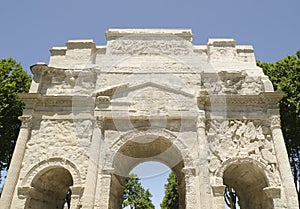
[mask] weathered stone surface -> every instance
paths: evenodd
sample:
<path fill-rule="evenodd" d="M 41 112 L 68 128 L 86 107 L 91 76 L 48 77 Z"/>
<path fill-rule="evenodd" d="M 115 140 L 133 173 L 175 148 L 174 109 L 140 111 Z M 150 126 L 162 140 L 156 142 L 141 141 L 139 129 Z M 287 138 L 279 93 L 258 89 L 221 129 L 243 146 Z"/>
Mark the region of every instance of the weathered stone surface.
<path fill-rule="evenodd" d="M 224 208 L 224 193 L 225 185 L 233 187 L 239 196 L 239 203 L 242 209 L 284 208 L 294 209 L 298 208 L 297 197 L 290 170 L 280 126 L 280 119 L 276 105 L 283 95 L 274 92 L 271 82 L 263 73 L 261 68 L 257 67 L 252 46 L 240 46 L 232 39 L 209 39 L 206 46 L 196 46 L 191 43 L 193 35 L 189 30 L 135 29 L 110 29 L 106 34 L 107 46 L 96 46 L 92 40 L 71 40 L 66 43 L 66 47 L 54 47 L 50 50 L 51 54 L 49 65 L 39 63 L 31 67 L 34 77 L 29 93 L 20 95 L 26 104 L 18 144 L 12 162 L 15 167 L 9 172 L 0 203 L 1 209 L 46 208 L 63 208 L 65 196 L 69 188 L 72 190 L 71 201 L 71 208 L 108 208 L 113 209 L 121 207 L 124 180 L 132 168 L 140 163 L 148 161 L 158 161 L 172 168 L 178 178 L 179 204 L 181 209 L 192 208 Z"/>

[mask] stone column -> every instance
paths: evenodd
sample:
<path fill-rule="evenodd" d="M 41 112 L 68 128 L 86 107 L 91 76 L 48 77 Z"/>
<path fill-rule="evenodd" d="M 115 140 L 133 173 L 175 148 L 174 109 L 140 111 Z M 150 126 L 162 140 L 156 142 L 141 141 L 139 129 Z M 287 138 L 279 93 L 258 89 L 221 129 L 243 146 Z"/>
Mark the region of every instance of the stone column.
<path fill-rule="evenodd" d="M 104 118 L 102 117 L 97 117 L 96 124 L 94 121 L 94 127 L 91 145 L 90 144 L 89 151 L 89 161 L 86 180 L 85 187 L 82 199 L 82 207 L 83 209 L 87 209 L 94 208 L 97 181 L 99 169 L 98 161 L 100 156 L 101 141 L 103 140 L 104 134 Z"/>
<path fill-rule="evenodd" d="M 1 209 L 9 209 L 11 208 L 11 204 L 15 190 L 18 180 L 24 155 L 25 153 L 26 144 L 29 138 L 30 134 L 31 124 L 32 120 L 32 116 L 28 115 L 24 115 L 19 117 L 19 118 L 22 122 L 19 134 L 16 143 L 13 155 L 8 172 L 7 176 L 2 193 L 1 199 L 0 201 Z"/>
<path fill-rule="evenodd" d="M 210 174 L 208 168 L 208 152 L 206 132 L 206 119 L 204 110 L 202 110 L 198 112 L 197 123 L 197 136 L 198 148 L 199 166 L 198 168 L 199 172 L 198 176 L 199 180 L 199 188 L 196 190 L 199 191 L 199 202 L 203 208 L 211 208 L 211 195 L 210 178 Z"/>
<path fill-rule="evenodd" d="M 293 178 L 290 166 L 289 160 L 284 141 L 283 135 L 281 130 L 280 117 L 278 111 L 279 110 L 269 110 L 271 127 L 272 136 L 274 144 L 274 148 L 276 153 L 278 164 L 279 171 L 281 175 L 282 183 L 284 189 L 287 202 L 288 209 L 297 209 L 299 208 L 298 204 L 298 198 L 294 182 L 293 183 Z"/>

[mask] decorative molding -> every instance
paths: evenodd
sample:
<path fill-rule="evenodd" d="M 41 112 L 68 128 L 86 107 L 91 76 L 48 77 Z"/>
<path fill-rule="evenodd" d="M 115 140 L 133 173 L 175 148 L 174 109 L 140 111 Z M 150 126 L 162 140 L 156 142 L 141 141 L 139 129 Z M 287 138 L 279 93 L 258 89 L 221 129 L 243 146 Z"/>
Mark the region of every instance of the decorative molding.
<path fill-rule="evenodd" d="M 72 196 L 74 195 L 78 196 L 82 196 L 84 189 L 84 187 L 80 186 L 78 186 L 74 185 L 76 186 L 71 186 Z"/>
<path fill-rule="evenodd" d="M 45 160 L 44 160 L 32 166 L 27 172 L 22 181 L 21 185 L 24 187 L 29 187 L 33 181 L 33 180 L 38 178 L 47 171 L 56 167 L 61 167 L 69 171 L 73 179 L 74 185 L 80 185 L 82 184 L 82 180 L 80 172 L 77 168 L 76 164 L 66 159 L 59 157 L 54 157 L 56 158 L 52 158 Z"/>
<path fill-rule="evenodd" d="M 226 186 L 224 185 L 214 185 L 210 186 L 212 187 L 213 194 L 215 197 L 218 196 L 223 196 L 224 194 L 224 193 Z"/>
<path fill-rule="evenodd" d="M 166 36 L 173 37 L 177 37 L 191 42 L 194 36 L 192 33 L 192 30 L 188 29 L 123 29 L 118 28 L 114 29 L 110 29 L 105 33 L 107 41 L 115 40 L 118 39 L 126 37 L 135 37 L 137 38 L 150 36 L 153 37 L 157 37 L 161 38 Z"/>
<path fill-rule="evenodd" d="M 279 187 L 267 187 L 263 189 L 264 192 L 268 198 L 280 198 L 281 196 L 281 188 Z"/>
<path fill-rule="evenodd" d="M 47 64 L 45 63 L 37 63 L 31 66 L 30 67 L 32 74 L 36 77 L 38 77 L 44 73 L 48 68 Z"/>
<path fill-rule="evenodd" d="M 18 197 L 22 199 L 30 197 L 31 193 L 34 192 L 35 188 L 34 188 L 30 186 L 26 186 L 22 187 L 18 187 L 17 189 L 17 193 Z"/>
<path fill-rule="evenodd" d="M 266 106 L 270 104 L 276 104 L 281 100 L 284 95 L 283 93 L 277 92 L 264 92 L 257 95 L 237 95 L 229 94 L 219 95 L 211 94 L 213 95 L 205 94 L 207 95 L 201 94 L 199 95 L 197 99 L 198 99 L 198 104 L 204 103 L 205 105 L 210 106 L 221 106 L 225 105 L 230 106 Z"/>
<path fill-rule="evenodd" d="M 127 37 L 116 40 L 109 43 L 107 50 L 109 54 L 116 55 L 173 55 L 188 55 L 193 53 L 192 45 L 189 41 L 182 39 L 178 39 L 180 38 L 175 39 L 171 37 L 167 37 L 161 40 L 157 40 L 153 38 L 141 39 L 139 40 L 132 37 Z"/>

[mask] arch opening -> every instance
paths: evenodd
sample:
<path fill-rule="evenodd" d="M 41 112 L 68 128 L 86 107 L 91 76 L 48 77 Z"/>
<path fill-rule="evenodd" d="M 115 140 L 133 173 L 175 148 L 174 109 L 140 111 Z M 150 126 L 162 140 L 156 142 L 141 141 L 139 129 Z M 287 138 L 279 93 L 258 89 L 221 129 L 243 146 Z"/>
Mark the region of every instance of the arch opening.
<path fill-rule="evenodd" d="M 178 182 L 179 204 L 180 209 L 185 209 L 185 177 L 182 171 L 184 164 L 182 156 L 178 149 L 171 141 L 159 136 L 159 137 L 152 136 L 146 135 L 148 136 L 134 138 L 133 140 L 128 140 L 118 151 L 115 155 L 113 163 L 114 173 L 111 177 L 111 182 L 109 202 L 109 208 L 111 209 L 122 208 L 123 196 L 125 181 L 125 179 L 133 168 L 142 163 L 152 161 L 161 163 L 167 166 L 173 171 L 177 178 Z"/>
<path fill-rule="evenodd" d="M 73 179 L 69 171 L 62 167 L 53 167 L 44 170 L 37 175 L 32 181 L 31 186 L 34 188 L 32 193 L 30 194 L 30 198 L 28 208 L 37 209 L 41 208 L 48 209 L 63 209 L 68 197 L 67 195 L 70 191 L 70 188 L 73 184 Z"/>
<path fill-rule="evenodd" d="M 168 182 L 168 179 L 171 174 L 171 169 L 163 163 L 157 162 L 149 161 L 151 162 L 145 162 L 139 164 L 130 171 L 130 178 L 126 179 L 128 183 L 127 184 L 127 188 L 125 183 L 123 201 L 123 207 L 128 204 L 127 208 L 129 208 L 129 204 L 137 205 L 139 201 L 133 203 L 133 199 L 137 198 L 144 201 L 145 200 L 150 199 L 150 202 L 147 207 L 151 208 L 151 202 L 155 208 L 159 208 L 162 203 L 163 199 L 165 195 L 165 186 Z M 138 182 L 136 187 L 132 187 L 133 183 L 135 179 L 132 177 L 138 177 Z M 128 194 L 134 194 L 135 198 L 129 197 Z M 151 197 L 149 198 L 148 194 L 147 190 L 149 190 Z M 176 185 L 171 185 L 177 188 L 177 183 Z M 126 190 L 126 195 L 125 193 Z"/>
<path fill-rule="evenodd" d="M 226 186 L 236 192 L 237 197 L 238 201 L 237 203 L 241 209 L 256 209 L 273 208 L 273 204 L 272 199 L 266 196 L 263 190 L 264 188 L 268 187 L 267 179 L 262 169 L 253 163 L 249 162 L 243 162 L 241 163 L 235 163 L 226 168 L 223 174 L 223 181 Z M 234 206 L 230 208 L 235 208 Z"/>

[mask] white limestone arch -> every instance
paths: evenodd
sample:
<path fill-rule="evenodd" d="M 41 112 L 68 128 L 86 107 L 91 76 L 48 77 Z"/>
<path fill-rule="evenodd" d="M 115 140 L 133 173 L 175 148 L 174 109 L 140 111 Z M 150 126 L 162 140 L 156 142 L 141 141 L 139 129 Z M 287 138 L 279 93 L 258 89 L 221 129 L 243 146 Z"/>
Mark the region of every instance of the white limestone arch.
<path fill-rule="evenodd" d="M 179 136 L 168 130 L 163 128 L 137 128 L 130 130 L 120 136 L 115 140 L 114 141 L 110 147 L 111 152 L 108 162 L 111 162 L 111 166 L 110 164 L 109 167 L 113 167 L 114 165 L 113 164 L 116 157 L 119 151 L 128 141 L 132 141 L 143 137 L 149 137 L 162 138 L 172 143 L 172 147 L 176 149 L 186 167 L 190 167 L 193 165 L 189 165 L 192 161 L 190 160 L 188 148 L 180 138 Z M 160 162 L 169 166 L 171 166 L 166 162 L 162 161 L 158 161 Z M 144 162 L 148 161 L 146 160 L 140 159 L 142 160 L 138 163 Z"/>
<path fill-rule="evenodd" d="M 24 178 L 21 184 L 22 187 L 30 187 L 33 181 L 46 172 L 54 168 L 63 168 L 69 171 L 73 179 L 73 185 L 81 185 L 82 183 L 82 179 L 80 173 L 75 164 L 68 160 L 63 158 L 57 157 L 56 158 L 52 158 L 45 160 L 42 161 L 33 166 L 27 173 Z"/>
<path fill-rule="evenodd" d="M 216 176 L 215 183 L 217 185 L 223 185 L 223 175 L 227 168 L 228 168 L 233 165 L 237 164 L 248 163 L 253 164 L 262 170 L 268 184 L 268 186 L 270 186 L 274 187 L 279 186 L 276 180 L 277 179 L 275 174 L 270 171 L 267 165 L 261 162 L 250 157 L 233 157 L 235 158 L 230 158 L 221 163 L 221 164 L 215 173 L 215 178 Z"/>
<path fill-rule="evenodd" d="M 141 163 L 149 161 L 156 161 L 164 164 L 173 170 L 179 182 L 180 187 L 179 190 L 179 209 L 185 208 L 186 189 L 185 170 L 186 167 L 193 167 L 188 164 L 194 161 L 190 160 L 187 146 L 183 142 L 178 135 L 168 130 L 161 128 L 141 128 L 130 130 L 123 134 L 114 141 L 110 147 L 112 153 L 110 157 L 111 167 L 113 171 L 111 178 L 111 182 L 109 204 L 109 208 L 119 208 L 122 203 L 122 196 L 125 178 L 135 166 Z M 152 143 L 154 143 L 153 147 L 147 144 L 146 147 L 150 146 L 148 155 L 158 150 L 157 155 L 148 157 L 142 156 L 146 153 L 139 153 L 141 147 L 135 147 L 134 144 L 129 144 L 134 141 L 146 139 L 159 139 Z M 126 149 L 132 146 L 139 151 L 132 153 Z M 160 153 L 160 146 L 168 149 Z M 125 156 L 128 154 L 133 154 L 132 157 Z"/>

